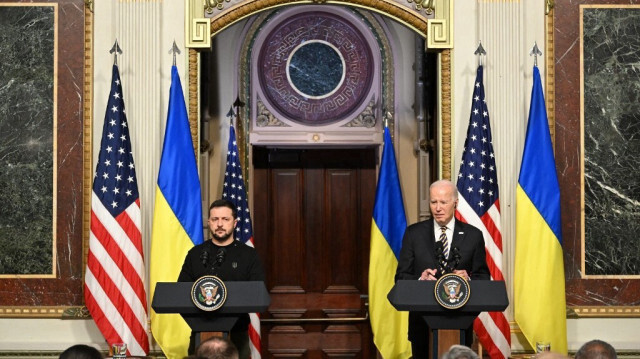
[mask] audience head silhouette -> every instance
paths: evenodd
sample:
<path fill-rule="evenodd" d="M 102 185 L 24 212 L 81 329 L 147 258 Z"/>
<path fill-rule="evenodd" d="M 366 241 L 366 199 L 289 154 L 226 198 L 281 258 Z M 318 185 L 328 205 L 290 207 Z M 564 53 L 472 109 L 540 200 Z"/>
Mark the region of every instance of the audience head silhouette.
<path fill-rule="evenodd" d="M 615 349 L 608 343 L 601 340 L 592 340 L 582 345 L 582 347 L 576 352 L 575 359 L 617 359 L 617 355 Z"/>
<path fill-rule="evenodd" d="M 442 355 L 441 359 L 479 359 L 478 355 L 470 348 L 466 346 L 462 345 L 452 345 L 448 351 Z"/>
<path fill-rule="evenodd" d="M 533 357 L 536 359 L 571 359 L 569 356 L 559 353 L 551 351 L 545 351 L 538 353 Z"/>
<path fill-rule="evenodd" d="M 225 338 L 219 337 L 212 337 L 202 342 L 199 346 L 196 351 L 196 357 L 203 359 L 238 359 L 239 355 L 238 351 L 234 344 L 229 340 Z"/>
<path fill-rule="evenodd" d="M 78 344 L 79 345 L 74 345 L 70 347 L 63 351 L 59 357 L 59 359 L 103 359 L 102 354 L 96 349 L 88 345 Z"/>

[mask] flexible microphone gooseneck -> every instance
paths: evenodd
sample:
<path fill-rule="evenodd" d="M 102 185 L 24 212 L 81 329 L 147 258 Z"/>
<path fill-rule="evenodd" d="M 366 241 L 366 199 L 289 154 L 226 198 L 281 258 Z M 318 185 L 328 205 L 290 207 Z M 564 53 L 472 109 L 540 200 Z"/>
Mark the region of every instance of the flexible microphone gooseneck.
<path fill-rule="evenodd" d="M 226 250 L 223 248 L 219 248 L 216 254 L 216 266 L 220 267 L 225 260 L 226 258 Z"/>
<path fill-rule="evenodd" d="M 209 251 L 205 250 L 201 253 L 200 258 L 204 267 L 207 267 L 207 265 L 209 258 Z"/>
<path fill-rule="evenodd" d="M 447 273 L 447 261 L 445 257 L 444 256 L 444 249 L 443 242 L 441 241 L 437 241 L 435 247 L 437 263 L 437 273 L 436 277 L 439 277 Z"/>
<path fill-rule="evenodd" d="M 455 269 L 461 258 L 460 252 L 458 248 L 459 247 L 453 247 L 450 254 L 450 259 L 449 261 L 453 263 L 452 266 L 453 269 Z"/>

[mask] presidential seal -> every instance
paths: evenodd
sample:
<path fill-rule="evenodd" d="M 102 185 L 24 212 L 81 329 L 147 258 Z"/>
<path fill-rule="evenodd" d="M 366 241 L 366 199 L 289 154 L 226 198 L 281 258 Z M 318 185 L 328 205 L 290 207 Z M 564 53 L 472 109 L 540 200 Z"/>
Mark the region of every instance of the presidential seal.
<path fill-rule="evenodd" d="M 200 278 L 194 282 L 191 292 L 191 299 L 195 306 L 204 311 L 214 311 L 220 308 L 225 303 L 227 296 L 227 290 L 222 280 L 215 276 L 208 275 Z"/>
<path fill-rule="evenodd" d="M 470 294 L 470 287 L 468 282 L 462 277 L 452 273 L 444 275 L 436 282 L 434 292 L 437 302 L 446 309 L 458 309 L 465 305 L 469 298 Z"/>

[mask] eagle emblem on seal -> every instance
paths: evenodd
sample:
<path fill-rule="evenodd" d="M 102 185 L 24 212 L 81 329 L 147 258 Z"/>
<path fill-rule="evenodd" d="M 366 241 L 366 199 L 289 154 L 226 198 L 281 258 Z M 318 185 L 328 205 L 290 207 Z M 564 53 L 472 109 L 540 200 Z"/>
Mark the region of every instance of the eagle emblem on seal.
<path fill-rule="evenodd" d="M 459 281 L 451 280 L 444 282 L 444 284 L 448 297 L 449 302 L 453 303 L 457 302 L 460 298 L 460 292 L 461 286 Z"/>
<path fill-rule="evenodd" d="M 202 297 L 202 301 L 206 303 L 208 305 L 212 305 L 220 296 L 221 295 L 217 294 L 219 286 L 216 285 L 211 283 L 207 283 L 207 285 L 204 285 L 200 287 L 200 289 Z"/>
<path fill-rule="evenodd" d="M 227 296 L 227 290 L 225 285 L 219 277 L 207 275 L 200 278 L 194 282 L 191 292 L 191 298 L 194 305 L 198 308 L 205 311 L 214 311 L 220 308 L 225 303 Z"/>
<path fill-rule="evenodd" d="M 466 279 L 456 274 L 451 273 L 446 274 L 436 281 L 434 289 L 434 294 L 437 301 L 442 307 L 449 309 L 458 309 L 466 304 L 470 295 L 470 286 Z"/>

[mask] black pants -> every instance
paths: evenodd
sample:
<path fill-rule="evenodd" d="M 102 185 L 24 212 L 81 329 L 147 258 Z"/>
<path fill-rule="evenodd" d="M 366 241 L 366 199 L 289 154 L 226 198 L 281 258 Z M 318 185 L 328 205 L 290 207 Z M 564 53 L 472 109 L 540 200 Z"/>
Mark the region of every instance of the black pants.
<path fill-rule="evenodd" d="M 428 353 L 429 346 L 428 344 L 429 338 L 425 338 L 424 340 L 417 340 L 411 341 L 412 354 L 412 358 L 417 359 L 427 359 L 429 351 Z"/>
<path fill-rule="evenodd" d="M 420 339 L 415 339 L 411 341 L 412 354 L 412 358 L 417 359 L 429 359 L 429 338 L 428 331 L 424 338 Z M 473 331 L 472 327 L 468 327 L 464 332 L 463 342 L 459 343 L 471 348 L 473 340 Z M 450 348 L 439 348 L 442 349 L 448 350 Z M 437 359 L 437 355 L 433 358 Z"/>

